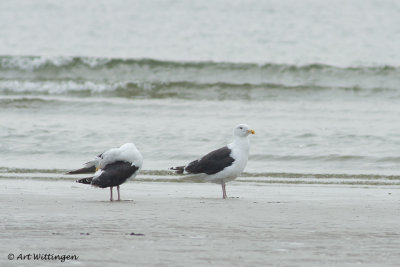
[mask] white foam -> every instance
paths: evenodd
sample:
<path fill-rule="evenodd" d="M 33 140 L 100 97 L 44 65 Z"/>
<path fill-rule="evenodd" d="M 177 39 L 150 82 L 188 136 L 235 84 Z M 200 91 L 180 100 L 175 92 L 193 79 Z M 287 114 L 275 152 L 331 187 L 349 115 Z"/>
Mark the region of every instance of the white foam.
<path fill-rule="evenodd" d="M 48 57 L 42 56 L 44 57 L 9 57 L 1 58 L 1 59 L 0 63 L 2 68 L 12 68 L 12 69 L 16 68 L 24 70 L 34 70 L 44 66 L 48 64 L 53 65 L 58 67 L 63 66 L 69 64 L 73 61 L 73 57 Z"/>
<path fill-rule="evenodd" d="M 89 81 L 82 82 L 72 81 L 28 81 L 8 80 L 0 81 L 0 92 L 30 93 L 37 93 L 60 94 L 64 94 L 70 92 L 89 91 L 92 93 L 99 93 L 107 91 L 112 91 L 122 87 L 123 88 L 127 86 L 127 82 L 120 82 L 107 84 L 105 83 L 97 83 Z"/>

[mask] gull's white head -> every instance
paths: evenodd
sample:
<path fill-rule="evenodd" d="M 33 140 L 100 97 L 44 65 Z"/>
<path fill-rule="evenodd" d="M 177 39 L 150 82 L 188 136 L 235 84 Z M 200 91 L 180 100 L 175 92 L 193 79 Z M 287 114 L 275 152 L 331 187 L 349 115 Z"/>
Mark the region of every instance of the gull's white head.
<path fill-rule="evenodd" d="M 125 143 L 127 144 L 123 144 L 122 147 L 121 145 L 119 149 L 122 150 L 137 150 L 137 149 L 134 143 Z"/>
<path fill-rule="evenodd" d="M 255 131 L 249 128 L 249 126 L 245 124 L 240 124 L 235 127 L 233 133 L 234 131 L 234 136 L 242 137 L 246 137 L 250 134 L 255 134 Z"/>

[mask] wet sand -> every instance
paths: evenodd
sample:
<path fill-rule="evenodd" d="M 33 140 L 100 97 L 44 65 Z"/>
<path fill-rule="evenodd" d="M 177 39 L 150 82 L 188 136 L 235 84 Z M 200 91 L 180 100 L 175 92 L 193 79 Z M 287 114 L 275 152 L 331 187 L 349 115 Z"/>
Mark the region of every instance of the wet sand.
<path fill-rule="evenodd" d="M 121 187 L 122 198 L 129 201 L 109 203 L 109 190 L 93 188 L 70 181 L 48 181 L 44 180 L 0 179 L 1 222 L 0 227 L 0 266 L 48 266 L 61 265 L 60 260 L 16 260 L 20 254 L 38 253 L 60 255 L 77 255 L 79 260 L 66 260 L 61 266 L 355 266 L 398 266 L 400 259 L 400 187 L 368 187 L 321 185 L 278 185 L 232 182 L 227 185 L 228 196 L 236 198 L 222 200 L 220 186 L 212 184 L 145 182 L 129 182 Z M 6 259 L 11 252 L 15 255 L 13 260 Z"/>

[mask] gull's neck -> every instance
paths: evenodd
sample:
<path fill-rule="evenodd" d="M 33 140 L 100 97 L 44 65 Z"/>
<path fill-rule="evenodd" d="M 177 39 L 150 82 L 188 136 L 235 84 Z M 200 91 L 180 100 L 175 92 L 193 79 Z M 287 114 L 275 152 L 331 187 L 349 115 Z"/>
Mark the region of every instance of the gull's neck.
<path fill-rule="evenodd" d="M 249 139 L 247 136 L 245 137 L 234 136 L 234 141 L 233 139 L 232 145 L 233 147 L 247 151 L 249 150 L 249 144 L 250 146 Z"/>

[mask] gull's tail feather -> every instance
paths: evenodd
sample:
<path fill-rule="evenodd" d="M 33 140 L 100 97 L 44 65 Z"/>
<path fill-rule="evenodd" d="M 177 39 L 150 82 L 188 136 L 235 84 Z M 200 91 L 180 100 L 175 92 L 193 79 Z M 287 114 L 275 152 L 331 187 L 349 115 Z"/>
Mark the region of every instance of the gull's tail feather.
<path fill-rule="evenodd" d="M 183 174 L 185 169 L 185 166 L 179 166 L 175 167 L 172 167 L 169 169 L 175 171 L 176 174 Z"/>
<path fill-rule="evenodd" d="M 88 178 L 84 178 L 76 180 L 77 183 L 90 184 L 91 184 L 91 183 L 93 179 L 93 177 L 86 177 Z"/>

